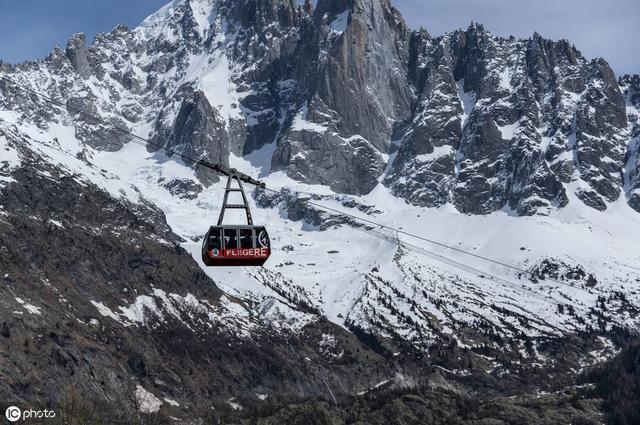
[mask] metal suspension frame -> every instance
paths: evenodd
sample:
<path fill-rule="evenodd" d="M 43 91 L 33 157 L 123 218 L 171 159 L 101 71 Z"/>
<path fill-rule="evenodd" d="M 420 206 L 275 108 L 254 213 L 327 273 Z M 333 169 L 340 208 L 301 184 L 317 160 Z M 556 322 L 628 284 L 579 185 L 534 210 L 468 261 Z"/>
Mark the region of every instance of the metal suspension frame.
<path fill-rule="evenodd" d="M 242 183 L 243 182 L 262 188 L 265 188 L 265 184 L 249 176 L 234 169 L 218 164 L 213 164 L 204 160 L 200 160 L 197 165 L 202 165 L 208 168 L 212 168 L 220 173 L 228 176 L 224 197 L 217 225 L 222 227 L 223 223 L 223 220 L 226 209 L 244 209 L 247 217 L 247 224 L 250 226 L 254 226 L 250 209 Z M 228 197 L 230 192 L 237 192 L 241 193 L 243 204 L 228 204 Z M 234 179 L 237 183 L 237 187 L 231 187 L 232 182 Z"/>
<path fill-rule="evenodd" d="M 228 177 L 225 193 L 218 221 L 218 226 L 223 226 L 223 220 L 226 209 L 244 209 L 246 214 L 247 222 L 248 226 L 253 226 L 253 222 L 251 213 L 249 205 L 240 178 L 235 174 L 230 174 Z M 243 202 L 242 204 L 228 204 L 228 197 L 230 192 L 238 192 L 241 194 Z M 231 187 L 232 180 L 236 180 L 238 187 Z"/>

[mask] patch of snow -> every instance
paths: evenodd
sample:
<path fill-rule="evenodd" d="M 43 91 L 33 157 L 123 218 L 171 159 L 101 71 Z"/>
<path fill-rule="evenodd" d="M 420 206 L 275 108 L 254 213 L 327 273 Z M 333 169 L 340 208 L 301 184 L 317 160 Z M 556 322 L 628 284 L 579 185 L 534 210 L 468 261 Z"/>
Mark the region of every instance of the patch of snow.
<path fill-rule="evenodd" d="M 33 314 L 40 316 L 43 314 L 40 311 L 40 307 L 36 307 L 35 305 L 31 304 L 26 304 L 22 306 L 22 307 L 30 313 Z"/>
<path fill-rule="evenodd" d="M 307 120 L 308 110 L 308 106 L 306 105 L 300 109 L 300 111 L 295 116 L 291 126 L 291 130 L 296 131 L 306 131 L 320 133 L 325 133 L 328 129 L 328 128 L 320 124 L 308 121 Z"/>
<path fill-rule="evenodd" d="M 41 308 L 26 302 L 20 298 L 15 296 L 15 300 L 20 304 L 21 304 L 24 309 L 28 312 L 35 315 L 41 315 Z"/>
<path fill-rule="evenodd" d="M 136 399 L 139 409 L 139 411 L 146 414 L 157 413 L 160 409 L 163 404 L 161 400 L 152 393 L 147 390 L 140 385 L 137 385 L 135 392 Z"/>
<path fill-rule="evenodd" d="M 164 24 L 169 17 L 174 13 L 176 8 L 186 0 L 173 0 L 165 5 L 142 21 L 139 27 L 149 27 L 154 26 L 160 24 Z"/>
<path fill-rule="evenodd" d="M 461 103 L 463 111 L 462 115 L 461 124 L 462 129 L 464 129 L 469 118 L 472 112 L 476 102 L 476 95 L 474 91 L 468 92 L 464 92 L 464 79 L 462 79 L 456 83 L 458 88 L 458 97 Z"/>
<path fill-rule="evenodd" d="M 61 222 L 57 221 L 58 220 L 49 219 L 48 222 L 57 227 L 60 228 L 64 229 L 64 227 Z"/>
<path fill-rule="evenodd" d="M 499 87 L 504 90 L 511 91 L 512 89 L 511 83 L 512 73 L 512 69 L 508 67 L 505 67 L 500 73 L 498 77 L 499 79 Z"/>
<path fill-rule="evenodd" d="M 120 317 L 103 304 L 101 302 L 97 302 L 93 300 L 89 301 L 97 308 L 99 313 L 104 317 L 108 317 L 118 322 L 122 323 Z"/>
<path fill-rule="evenodd" d="M 515 136 L 516 132 L 519 127 L 519 123 L 517 122 L 515 123 L 503 126 L 498 126 L 498 128 L 502 135 L 502 139 L 507 140 L 512 140 Z"/>
<path fill-rule="evenodd" d="M 235 398 L 230 398 L 232 399 L 227 400 L 227 404 L 234 410 L 238 411 L 243 409 L 243 406 L 239 403 L 235 401 Z"/>
<path fill-rule="evenodd" d="M 318 317 L 310 314 L 304 313 L 278 301 L 276 298 L 266 298 L 257 308 L 257 309 L 263 321 L 264 321 L 274 328 L 279 329 L 283 328 L 298 331 L 310 323 L 316 321 Z"/>
<path fill-rule="evenodd" d="M 136 323 L 144 323 L 151 316 L 157 317 L 162 315 L 161 314 L 154 298 L 146 295 L 142 295 L 137 297 L 134 303 L 129 306 L 122 307 L 118 307 L 121 312 L 121 315 L 129 321 Z"/>
<path fill-rule="evenodd" d="M 386 379 L 386 380 L 381 381 L 376 384 L 368 389 L 368 390 L 361 391 L 357 393 L 358 396 L 362 396 L 368 393 L 369 392 L 379 388 L 390 382 L 390 379 Z"/>
<path fill-rule="evenodd" d="M 452 155 L 454 152 L 453 146 L 445 145 L 443 146 L 438 146 L 434 147 L 434 151 L 431 153 L 418 155 L 414 158 L 420 162 L 431 162 L 443 156 Z"/>
<path fill-rule="evenodd" d="M 212 59 L 209 55 L 204 54 L 194 58 L 191 66 L 187 72 L 191 76 L 197 76 L 198 88 L 202 90 L 210 103 L 213 107 L 218 109 L 219 113 L 226 122 L 231 119 L 242 119 L 237 86 L 231 80 L 232 73 L 229 61 L 225 54 L 217 54 Z"/>
<path fill-rule="evenodd" d="M 190 1 L 189 6 L 191 7 L 194 19 L 196 22 L 197 28 L 201 37 L 205 39 L 210 23 L 210 14 L 213 6 L 209 0 L 205 1 L 202 0 L 198 1 Z"/>
<path fill-rule="evenodd" d="M 164 400 L 168 405 L 176 407 L 180 406 L 180 405 L 177 401 L 170 399 L 166 397 L 163 397 Z"/>

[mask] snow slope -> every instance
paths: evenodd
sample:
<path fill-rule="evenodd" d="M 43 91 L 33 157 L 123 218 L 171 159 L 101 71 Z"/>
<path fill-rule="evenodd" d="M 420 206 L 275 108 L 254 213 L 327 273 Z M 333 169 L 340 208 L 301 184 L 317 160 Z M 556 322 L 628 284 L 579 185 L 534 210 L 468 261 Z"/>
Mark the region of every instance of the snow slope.
<path fill-rule="evenodd" d="M 640 304 L 639 282 L 640 236 L 637 214 L 622 200 L 603 214 L 577 202 L 548 216 L 516 217 L 505 211 L 485 216 L 462 215 L 450 206 L 432 209 L 406 205 L 381 186 L 365 197 L 354 197 L 332 194 L 326 187 L 302 185 L 287 178 L 283 173 L 274 173 L 262 178 L 270 189 L 288 188 L 323 195 L 317 203 L 530 271 L 549 258 L 570 268 L 579 266 L 598 280 L 594 288 L 588 287 L 586 279 L 575 280 L 558 277 L 562 283 L 546 280 L 533 281 L 524 273 L 386 229 L 345 224 L 322 229 L 307 222 L 289 220 L 286 200 L 272 208 L 261 208 L 251 199 L 254 221 L 268 227 L 275 250 L 265 268 L 206 269 L 201 262 L 199 251 L 202 235 L 217 216 L 225 181 L 212 185 L 190 200 L 172 194 L 164 185 L 177 179 L 199 185 L 193 169 L 160 153 L 149 153 L 142 145 L 130 142 L 117 152 L 103 152 L 85 146 L 66 128 L 53 126 L 46 132 L 26 123 L 19 126 L 24 142 L 54 163 L 119 197 L 135 202 L 150 201 L 163 210 L 173 231 L 185 240 L 183 246 L 225 292 L 252 302 L 257 313 L 277 326 L 296 328 L 314 320 L 315 314 L 303 313 L 300 306 L 309 306 L 336 323 L 346 327 L 356 326 L 390 336 L 399 336 L 423 348 L 436 338 L 455 333 L 462 325 L 472 326 L 479 321 L 489 322 L 507 336 L 523 330 L 532 336 L 555 335 L 581 328 L 575 317 L 588 318 L 589 310 L 598 306 L 598 296 L 610 299 L 615 292 L 622 293 L 631 304 Z M 251 175 L 258 176 L 270 151 L 268 146 L 246 158 L 231 157 L 231 165 Z M 638 319 L 611 300 L 608 309 L 610 322 L 638 327 Z M 578 315 L 558 314 L 558 304 L 572 305 Z M 242 222 L 243 216 L 228 216 L 228 222 Z M 79 160 L 75 154 L 84 149 L 86 161 Z M 363 206 L 375 206 L 369 213 L 361 212 Z M 0 126 L 9 127 L 4 116 Z M 17 166 L 15 153 L 10 160 Z"/>

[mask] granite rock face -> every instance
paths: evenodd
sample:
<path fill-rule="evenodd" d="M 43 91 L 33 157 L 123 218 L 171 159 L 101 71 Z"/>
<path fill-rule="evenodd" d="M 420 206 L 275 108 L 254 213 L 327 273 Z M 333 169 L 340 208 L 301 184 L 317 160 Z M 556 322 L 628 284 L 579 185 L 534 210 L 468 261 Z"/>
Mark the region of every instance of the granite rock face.
<path fill-rule="evenodd" d="M 640 212 L 640 78 L 637 74 L 632 76 L 626 75 L 620 79 L 620 85 L 623 91 L 628 121 L 628 136 L 631 140 L 626 155 L 626 164 L 624 176 L 624 187 L 629 205 L 636 210 Z"/>
<path fill-rule="evenodd" d="M 86 47 L 86 36 L 82 33 L 77 33 L 69 41 L 66 50 L 66 54 L 74 69 L 77 73 L 84 77 L 91 76 L 91 71 L 88 59 L 88 53 Z"/>
<path fill-rule="evenodd" d="M 161 127 L 155 137 L 158 145 L 163 145 L 170 155 L 177 153 L 196 160 L 203 157 L 212 162 L 228 166 L 229 151 L 230 147 L 229 135 L 224 122 L 218 113 L 211 105 L 202 91 L 194 91 L 190 86 L 183 86 L 176 95 L 182 98 L 180 108 L 171 129 L 167 131 Z M 206 172 L 198 176 L 204 183 L 219 181 L 217 177 Z M 166 144 L 162 144 L 161 140 L 167 140 Z"/>
<path fill-rule="evenodd" d="M 89 47 L 82 33 L 72 36 L 65 51 L 56 48 L 45 60 L 15 66 L 2 64 L 2 73 L 127 129 L 138 130 L 157 144 L 226 165 L 230 154 L 242 156 L 265 148 L 273 171 L 282 171 L 302 182 L 327 185 L 339 193 L 363 195 L 382 183 L 397 196 L 415 205 L 435 207 L 449 203 L 465 214 L 486 214 L 503 209 L 518 215 L 546 214 L 571 202 L 580 202 L 601 211 L 623 196 L 635 206 L 637 174 L 636 104 L 633 98 L 636 76 L 618 81 L 605 59 L 587 60 L 567 40 L 549 41 L 535 33 L 530 39 L 498 38 L 478 24 L 441 36 L 433 36 L 423 29 L 412 31 L 388 0 L 319 0 L 316 5 L 288 0 L 187 0 L 170 3 L 133 30 L 121 25 L 109 33 L 98 35 Z M 77 116 L 77 137 L 100 150 L 117 150 L 130 140 L 125 135 Z M 38 99 L 6 89 L 1 99 L 10 108 L 18 107 L 43 128 L 62 111 L 47 113 L 33 107 Z"/>
<path fill-rule="evenodd" d="M 520 215 L 545 214 L 551 209 L 565 206 L 568 202 L 568 185 L 574 186 L 574 194 L 586 204 L 601 210 L 620 196 L 625 153 L 628 142 L 624 102 L 620 88 L 608 64 L 602 60 L 588 62 L 566 41 L 552 42 L 535 35 L 529 40 L 502 39 L 491 35 L 480 25 L 474 24 L 465 31 L 458 31 L 446 36 L 432 38 L 424 31 L 413 35 L 410 74 L 419 95 L 417 111 L 402 141 L 398 155 L 384 182 L 398 195 L 417 205 L 438 206 L 451 201 L 461 213 L 486 214 L 506 207 Z"/>
<path fill-rule="evenodd" d="M 279 140 L 272 162 L 273 170 L 285 169 L 291 177 L 314 183 L 325 184 L 340 192 L 354 194 L 365 194 L 372 190 L 384 168 L 383 155 L 388 151 L 396 122 L 404 121 L 410 114 L 411 94 L 404 72 L 408 58 L 406 44 L 409 32 L 400 15 L 387 1 L 321 1 L 308 21 L 302 41 L 305 57 L 300 62 L 298 74 L 301 96 L 296 105 L 298 109 L 289 127 Z"/>

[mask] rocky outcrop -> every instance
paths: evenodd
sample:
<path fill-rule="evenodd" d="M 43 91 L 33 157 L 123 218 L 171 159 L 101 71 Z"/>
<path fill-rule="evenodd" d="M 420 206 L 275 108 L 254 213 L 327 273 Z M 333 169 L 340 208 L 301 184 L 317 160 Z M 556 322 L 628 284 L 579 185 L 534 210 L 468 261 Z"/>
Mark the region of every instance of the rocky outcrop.
<path fill-rule="evenodd" d="M 600 59 L 590 63 L 588 79 L 585 83 L 581 101 L 575 114 L 575 158 L 581 179 L 588 182 L 589 188 L 579 189 L 577 193 L 581 200 L 588 205 L 600 210 L 605 210 L 607 202 L 615 202 L 621 193 L 622 173 L 627 141 L 622 133 L 628 127 L 624 100 L 616 79 L 612 71 L 604 60 Z"/>
<path fill-rule="evenodd" d="M 195 159 L 204 159 L 212 163 L 221 164 L 228 166 L 229 150 L 229 138 L 225 123 L 214 108 L 210 104 L 207 98 L 202 91 L 194 91 L 189 85 L 180 89 L 178 96 L 182 99 L 181 105 L 170 132 L 166 133 L 159 132 L 155 139 L 160 144 L 165 140 L 164 149 L 169 152 L 170 156 L 176 153 Z M 200 179 L 207 183 L 220 180 L 210 173 L 200 174 Z M 162 122 L 162 118 L 157 122 Z"/>
<path fill-rule="evenodd" d="M 463 126 L 463 110 L 466 106 L 458 97 L 458 87 L 454 78 L 455 62 L 448 39 L 435 44 L 424 29 L 413 34 L 409 49 L 410 54 L 408 76 L 420 98 L 415 105 L 412 119 L 401 138 L 396 156 L 384 181 L 398 195 L 413 203 L 432 207 L 439 206 L 447 202 L 456 174 L 457 158 Z M 410 175 L 409 179 L 402 178 Z"/>
<path fill-rule="evenodd" d="M 328 184 L 336 190 L 354 194 L 368 193 L 376 184 L 376 180 L 383 171 L 382 155 L 388 152 L 395 123 L 405 120 L 410 114 L 410 91 L 403 71 L 408 60 L 406 45 L 409 33 L 399 13 L 386 1 L 321 1 L 317 4 L 313 18 L 313 35 L 302 40 L 307 57 L 302 60 L 298 74 L 301 79 L 303 102 L 297 101 L 298 111 L 286 133 L 279 140 L 272 162 L 273 170 L 285 169 L 290 177 L 313 183 Z"/>
<path fill-rule="evenodd" d="M 400 14 L 392 8 L 389 1 L 354 0 L 346 2 L 319 0 L 314 17 L 319 45 L 318 67 L 315 78 L 310 79 L 314 97 L 321 99 L 322 105 L 341 117 L 336 126 L 343 136 L 359 135 L 371 142 L 379 151 L 387 150 L 394 122 L 406 120 L 410 114 L 410 92 L 405 76 L 407 57 L 406 45 L 409 33 Z"/>
<path fill-rule="evenodd" d="M 366 140 L 358 135 L 346 139 L 334 134 L 319 133 L 313 130 L 301 129 L 292 132 L 285 138 L 281 139 L 280 144 L 273 157 L 274 170 L 278 170 L 278 164 L 287 164 L 287 174 L 294 179 L 328 186 L 333 190 L 340 193 L 362 194 L 370 192 L 378 183 L 377 178 L 384 169 L 385 163 L 381 154 Z"/>
<path fill-rule="evenodd" d="M 79 33 L 72 36 L 72 37 L 68 42 L 66 50 L 66 54 L 74 69 L 80 76 L 87 77 L 91 75 L 91 71 L 86 46 L 86 38 L 83 33 Z"/>
<path fill-rule="evenodd" d="M 626 120 L 622 95 L 609 66 L 602 60 L 588 62 L 567 41 L 551 42 L 536 35 L 528 40 L 505 39 L 492 36 L 481 25 L 473 24 L 465 31 L 459 31 L 443 37 L 431 38 L 424 30 L 415 34 L 411 44 L 409 76 L 419 95 L 416 110 L 400 145 L 399 151 L 385 182 L 396 194 L 417 205 L 438 206 L 451 201 L 461 213 L 486 214 L 506 207 L 520 215 L 545 214 L 568 203 L 567 184 L 574 182 L 576 195 L 589 206 L 601 209 L 618 198 L 622 187 L 621 173 L 624 162 Z"/>
<path fill-rule="evenodd" d="M 636 75 L 632 76 L 627 75 L 620 79 L 620 84 L 624 94 L 626 110 L 628 119 L 628 136 L 630 140 L 627 150 L 626 157 L 626 164 L 624 176 L 624 187 L 626 192 L 626 196 L 631 207 L 640 212 L 640 76 Z"/>

